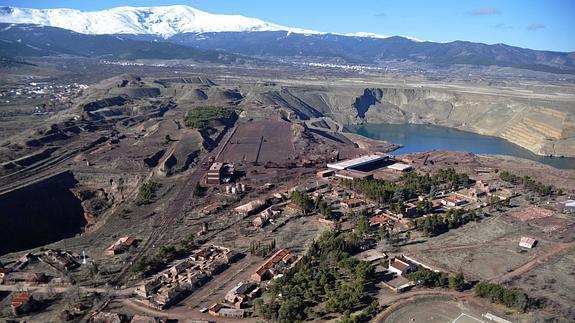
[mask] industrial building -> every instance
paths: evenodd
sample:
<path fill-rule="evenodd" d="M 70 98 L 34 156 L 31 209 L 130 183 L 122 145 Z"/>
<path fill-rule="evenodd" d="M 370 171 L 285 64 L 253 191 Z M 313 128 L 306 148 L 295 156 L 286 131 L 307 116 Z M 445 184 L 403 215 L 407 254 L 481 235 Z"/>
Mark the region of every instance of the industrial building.
<path fill-rule="evenodd" d="M 389 160 L 389 157 L 385 155 L 371 154 L 373 155 L 367 155 L 352 159 L 351 159 L 336 163 L 328 163 L 326 167 L 337 170 L 343 170 L 354 169 L 360 167 L 364 167 Z"/>
<path fill-rule="evenodd" d="M 211 185 L 218 185 L 221 183 L 222 173 L 223 168 L 224 164 L 220 162 L 214 162 L 210 167 L 207 173 L 206 184 Z"/>
<path fill-rule="evenodd" d="M 343 170 L 336 172 L 336 177 L 339 178 L 351 180 L 360 179 L 372 179 L 373 175 L 369 173 L 355 170 Z"/>
<path fill-rule="evenodd" d="M 327 170 L 318 171 L 316 174 L 316 176 L 319 178 L 325 178 L 333 176 L 335 172 L 331 169 L 329 169 Z"/>
<path fill-rule="evenodd" d="M 390 169 L 402 172 L 408 172 L 412 170 L 412 166 L 402 163 L 395 163 L 388 166 L 386 167 L 389 169 Z"/>

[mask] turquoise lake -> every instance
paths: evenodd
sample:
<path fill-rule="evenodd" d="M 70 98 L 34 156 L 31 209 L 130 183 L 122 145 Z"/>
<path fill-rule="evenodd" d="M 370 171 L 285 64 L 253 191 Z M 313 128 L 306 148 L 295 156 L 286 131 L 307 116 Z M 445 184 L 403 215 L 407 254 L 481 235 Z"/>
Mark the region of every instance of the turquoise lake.
<path fill-rule="evenodd" d="M 433 150 L 456 150 L 467 151 L 479 154 L 495 154 L 512 156 L 531 160 L 546 164 L 557 168 L 566 169 L 575 169 L 575 158 L 568 158 L 539 156 L 519 146 L 497 137 L 487 136 L 445 127 L 432 125 L 408 124 L 368 124 L 359 126 L 351 125 L 346 126 L 347 130 L 373 139 L 382 140 L 397 144 L 402 144 L 404 147 L 397 150 L 391 154 L 399 154 L 428 151 Z"/>

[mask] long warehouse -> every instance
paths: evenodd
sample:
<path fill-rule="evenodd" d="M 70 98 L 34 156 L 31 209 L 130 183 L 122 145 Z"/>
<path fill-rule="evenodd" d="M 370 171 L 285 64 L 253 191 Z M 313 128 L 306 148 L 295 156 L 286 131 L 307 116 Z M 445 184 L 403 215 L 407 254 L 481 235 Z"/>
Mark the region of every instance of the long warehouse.
<path fill-rule="evenodd" d="M 341 170 L 351 169 L 370 164 L 387 160 L 390 157 L 383 155 L 379 155 L 373 154 L 371 155 L 367 155 L 352 159 L 351 159 L 336 163 L 327 163 L 327 167 L 332 169 Z"/>

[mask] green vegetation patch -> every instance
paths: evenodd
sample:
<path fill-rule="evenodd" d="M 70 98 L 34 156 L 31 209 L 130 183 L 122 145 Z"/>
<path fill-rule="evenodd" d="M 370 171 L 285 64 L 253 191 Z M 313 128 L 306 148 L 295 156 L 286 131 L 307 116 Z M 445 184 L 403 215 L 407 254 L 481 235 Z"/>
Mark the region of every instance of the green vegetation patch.
<path fill-rule="evenodd" d="M 188 112 L 184 120 L 185 126 L 197 129 L 202 129 L 206 127 L 211 121 L 226 120 L 233 119 L 236 115 L 235 109 L 224 107 L 206 106 L 203 107 L 198 107 L 193 109 Z"/>
<path fill-rule="evenodd" d="M 533 179 L 528 176 L 521 177 L 513 174 L 506 171 L 502 171 L 499 175 L 502 180 L 516 185 L 521 184 L 523 185 L 525 189 L 538 193 L 541 197 L 556 194 L 561 195 L 563 191 L 555 189 L 552 185 L 546 185 Z"/>
<path fill-rule="evenodd" d="M 328 313 L 341 313 L 346 322 L 351 320 L 350 313 L 363 308 L 359 315 L 353 316 L 353 321 L 368 321 L 378 310 L 379 306 L 377 302 L 367 291 L 372 284 L 375 270 L 371 264 L 356 259 L 350 256 L 359 250 L 361 239 L 356 233 L 342 233 L 334 231 L 327 231 L 314 241 L 303 258 L 299 269 L 288 273 L 282 277 L 275 280 L 271 283 L 268 292 L 261 298 L 256 301 L 256 310 L 264 319 L 285 322 L 295 322 L 310 319 L 320 319 Z"/>
<path fill-rule="evenodd" d="M 452 189 L 460 187 L 466 187 L 470 185 L 470 181 L 468 175 L 464 173 L 457 173 L 452 167 L 445 170 L 441 169 L 432 176 L 428 174 L 420 175 L 414 172 L 403 174 L 397 183 L 376 179 L 343 180 L 343 185 L 363 195 L 372 200 L 381 204 L 388 204 L 394 202 L 402 202 L 408 199 L 415 198 L 420 194 L 429 194 L 433 195 L 436 190 L 441 189 Z"/>
<path fill-rule="evenodd" d="M 153 181 L 149 181 L 144 183 L 140 186 L 136 200 L 137 205 L 141 205 L 150 204 L 156 196 L 156 193 L 158 189 L 162 186 L 160 183 Z"/>
<path fill-rule="evenodd" d="M 445 214 L 434 214 L 426 217 L 415 219 L 416 229 L 423 231 L 427 236 L 436 236 L 447 232 L 451 229 L 455 229 L 469 222 L 478 220 L 482 218 L 482 216 L 478 215 L 474 210 L 468 211 L 461 209 L 449 209 Z"/>
<path fill-rule="evenodd" d="M 479 282 L 475 287 L 475 294 L 480 297 L 489 299 L 493 302 L 503 304 L 510 308 L 514 308 L 518 310 L 523 311 L 528 307 L 529 300 L 526 294 L 519 290 L 506 288 L 498 284 L 487 283 L 485 282 Z"/>
<path fill-rule="evenodd" d="M 435 272 L 426 268 L 418 267 L 418 270 L 410 273 L 406 274 L 406 278 L 417 283 L 418 285 L 430 288 L 450 288 L 457 291 L 461 291 L 465 289 L 465 279 L 463 273 L 458 273 L 454 275 L 450 276 L 444 272 Z"/>

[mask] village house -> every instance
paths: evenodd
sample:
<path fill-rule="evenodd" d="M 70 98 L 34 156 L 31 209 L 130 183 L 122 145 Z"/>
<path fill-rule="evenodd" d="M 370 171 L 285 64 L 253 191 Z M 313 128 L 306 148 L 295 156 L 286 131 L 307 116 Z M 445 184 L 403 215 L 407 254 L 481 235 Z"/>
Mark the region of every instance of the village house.
<path fill-rule="evenodd" d="M 202 212 L 206 215 L 208 215 L 216 213 L 223 209 L 223 207 L 221 204 L 217 203 L 213 203 L 203 208 Z"/>
<path fill-rule="evenodd" d="M 120 323 L 125 322 L 125 316 L 121 314 L 109 312 L 99 312 L 97 313 L 91 317 L 91 322 L 98 323 Z"/>
<path fill-rule="evenodd" d="M 66 271 L 74 269 L 80 266 L 77 260 L 79 257 L 78 255 L 74 255 L 66 251 L 49 249 L 42 254 L 39 258 L 42 261 L 50 264 L 57 267 L 61 270 L 65 270 Z"/>
<path fill-rule="evenodd" d="M 469 196 L 474 198 L 479 197 L 485 196 L 487 195 L 486 192 L 475 187 L 473 187 L 468 190 Z"/>
<path fill-rule="evenodd" d="M 114 244 L 113 244 L 109 247 L 106 250 L 105 254 L 109 256 L 113 256 L 122 253 L 126 251 L 131 247 L 136 245 L 137 244 L 137 240 L 132 237 L 128 236 L 127 236 L 119 238 Z"/>
<path fill-rule="evenodd" d="M 235 208 L 235 211 L 241 215 L 245 216 L 252 215 L 265 206 L 265 201 L 263 200 L 259 199 L 255 200 Z"/>
<path fill-rule="evenodd" d="M 441 203 L 446 206 L 451 207 L 455 207 L 463 205 L 467 203 L 467 200 L 463 197 L 459 195 L 456 194 L 452 194 L 448 196 L 441 199 Z"/>
<path fill-rule="evenodd" d="M 239 256 L 239 254 L 221 246 L 210 245 L 202 248 L 194 253 L 187 259 L 178 262 L 169 268 L 160 273 L 153 278 L 145 281 L 137 287 L 134 292 L 137 300 L 153 308 L 160 309 L 164 309 L 174 304 L 204 284 L 211 277 L 226 269 L 228 264 L 236 260 Z"/>
<path fill-rule="evenodd" d="M 558 203 L 558 209 L 564 213 L 568 214 L 575 213 L 575 200 L 569 199 L 571 200 L 568 200 Z"/>
<path fill-rule="evenodd" d="M 417 269 L 416 265 L 410 263 L 406 261 L 404 261 L 398 258 L 393 258 L 389 260 L 389 263 L 388 270 L 392 272 L 398 274 L 396 275 L 401 276 L 405 274 L 416 270 Z"/>
<path fill-rule="evenodd" d="M 379 228 L 383 226 L 385 226 L 389 227 L 393 226 L 394 220 L 387 215 L 384 214 L 380 215 L 374 216 L 369 219 L 369 223 L 371 228 Z"/>
<path fill-rule="evenodd" d="M 335 198 L 345 198 L 343 197 L 347 196 L 347 192 L 344 189 L 340 188 L 334 188 L 331 194 L 332 197 Z"/>
<path fill-rule="evenodd" d="M 20 292 L 11 302 L 11 306 L 12 314 L 16 316 L 27 313 L 33 311 L 36 303 L 31 293 L 27 292 Z"/>
<path fill-rule="evenodd" d="M 505 188 L 499 188 L 499 189 L 491 193 L 492 196 L 496 196 L 497 197 L 501 200 L 505 200 L 516 196 L 518 195 L 517 192 L 511 189 Z"/>
<path fill-rule="evenodd" d="M 252 222 L 252 224 L 256 227 L 262 227 L 270 221 L 268 220 L 275 219 L 281 212 L 278 210 L 274 210 L 270 207 L 260 213 Z"/>
<path fill-rule="evenodd" d="M 251 280 L 257 283 L 259 283 L 276 275 L 292 269 L 298 267 L 300 263 L 303 256 L 296 256 L 291 253 L 286 249 L 280 249 L 269 258 L 257 268 L 255 272 L 251 276 Z"/>
<path fill-rule="evenodd" d="M 483 180 L 479 180 L 475 183 L 475 187 L 478 191 L 486 193 L 486 194 L 489 193 L 496 191 L 496 188 L 491 186 L 487 183 L 482 181 Z"/>
<path fill-rule="evenodd" d="M 250 294 L 253 290 L 257 288 L 257 286 L 254 282 L 241 281 L 233 288 L 227 293 L 225 297 L 225 301 L 230 303 L 235 304 L 239 303 L 237 307 L 241 308 L 244 301 L 250 299 Z"/>
<path fill-rule="evenodd" d="M 246 314 L 244 310 L 240 309 L 236 309 L 225 307 L 221 304 L 215 303 L 208 308 L 208 313 L 213 316 L 219 317 L 232 318 L 244 318 Z"/>
<path fill-rule="evenodd" d="M 401 213 L 400 218 L 410 218 L 417 217 L 419 213 L 418 212 L 417 206 L 413 203 L 408 203 L 405 203 L 402 214 Z"/>
<path fill-rule="evenodd" d="M 351 198 L 341 202 L 341 205 L 349 209 L 358 207 L 362 205 L 363 203 L 363 201 L 359 199 L 355 198 Z"/>

